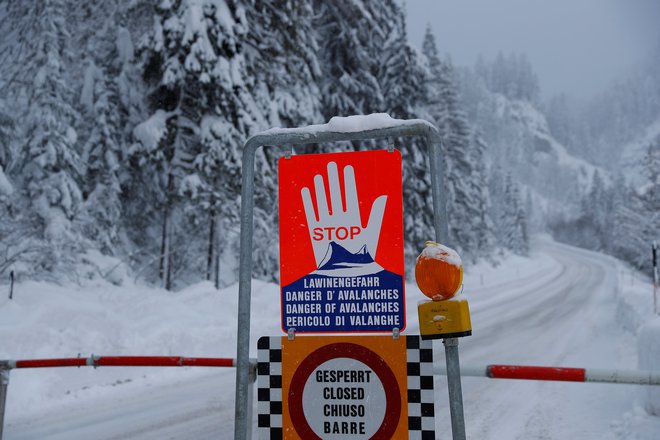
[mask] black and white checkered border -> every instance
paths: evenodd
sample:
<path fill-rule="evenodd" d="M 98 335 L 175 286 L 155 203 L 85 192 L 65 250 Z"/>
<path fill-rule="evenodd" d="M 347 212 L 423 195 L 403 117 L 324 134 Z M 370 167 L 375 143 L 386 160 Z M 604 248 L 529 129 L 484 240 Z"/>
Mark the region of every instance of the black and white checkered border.
<path fill-rule="evenodd" d="M 422 340 L 419 335 L 406 336 L 407 373 L 408 423 L 409 439 L 435 440 L 435 425 L 432 340 Z M 258 431 L 260 439 L 266 439 L 279 440 L 283 439 L 282 418 L 282 337 L 261 337 L 258 342 L 258 378 L 257 382 L 258 402 Z"/>
<path fill-rule="evenodd" d="M 406 339 L 407 360 L 408 412 L 408 421 L 409 439 L 434 440 L 435 436 L 434 384 L 433 369 L 433 357 L 432 340 L 423 340 L 417 335 L 408 335 Z"/>
<path fill-rule="evenodd" d="M 281 337 L 262 337 L 258 340 L 257 391 L 258 434 L 260 439 L 266 439 L 279 440 L 283 439 L 282 404 L 282 356 Z"/>

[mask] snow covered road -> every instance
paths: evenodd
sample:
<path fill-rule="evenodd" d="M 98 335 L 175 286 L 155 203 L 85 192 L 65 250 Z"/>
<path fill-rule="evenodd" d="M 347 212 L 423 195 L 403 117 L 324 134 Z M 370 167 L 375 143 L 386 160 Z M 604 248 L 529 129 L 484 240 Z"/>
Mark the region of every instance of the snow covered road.
<path fill-rule="evenodd" d="M 636 368 L 636 343 L 633 335 L 623 331 L 615 321 L 618 274 L 615 261 L 607 257 L 565 246 L 545 242 L 540 249 L 558 262 L 554 269 L 498 285 L 465 293 L 471 298 L 474 335 L 461 341 L 461 360 L 463 364 L 485 364 L 494 363 L 602 368 Z M 467 438 L 482 439 L 564 439 L 618 438 L 613 423 L 632 408 L 637 397 L 637 387 L 624 385 L 565 383 L 463 378 Z M 444 379 L 438 381 L 438 427 L 449 427 L 446 398 Z M 452 438 L 447 431 L 441 438 Z"/>
<path fill-rule="evenodd" d="M 71 405 L 9 427 L 4 435 L 6 440 L 49 439 L 53 440 L 78 439 L 112 440 L 129 439 L 154 440 L 159 439 L 212 439 L 233 437 L 233 397 L 234 369 L 228 369 L 215 374 L 198 376 L 169 385 L 163 385 L 146 390 L 133 391 L 109 400 L 102 401 L 94 399 L 86 405 Z"/>
<path fill-rule="evenodd" d="M 470 302 L 474 335 L 460 340 L 461 362 L 466 365 L 491 363 L 635 369 L 637 362 L 635 337 L 622 329 L 615 319 L 618 283 L 618 262 L 608 257 L 543 240 L 536 245 L 532 260 L 515 260 L 495 271 L 479 273 L 479 267 L 467 274 L 464 293 Z M 169 372 L 158 380 L 119 385 L 104 393 L 67 401 L 58 407 L 29 414 L 11 414 L 5 432 L 5 440 L 50 439 L 232 439 L 233 433 L 234 370 Z M 660 431 L 645 433 L 626 432 L 622 418 L 635 407 L 639 386 L 498 380 L 465 377 L 463 383 L 467 436 L 471 439 L 583 439 L 660 438 Z M 436 422 L 438 439 L 450 439 L 451 435 L 445 378 L 436 377 Z M 417 333 L 416 303 L 422 296 L 411 285 L 408 289 L 408 333 Z M 253 339 L 262 334 L 277 334 L 277 322 L 253 329 Z M 266 285 L 254 292 L 255 297 L 277 295 L 275 286 Z M 444 362 L 442 343 L 436 342 L 436 362 Z M 277 313 L 277 303 L 272 310 L 259 311 L 259 315 Z M 40 374 L 45 372 L 16 372 L 11 375 Z M 230 345 L 223 351 L 233 354 L 236 348 Z"/>

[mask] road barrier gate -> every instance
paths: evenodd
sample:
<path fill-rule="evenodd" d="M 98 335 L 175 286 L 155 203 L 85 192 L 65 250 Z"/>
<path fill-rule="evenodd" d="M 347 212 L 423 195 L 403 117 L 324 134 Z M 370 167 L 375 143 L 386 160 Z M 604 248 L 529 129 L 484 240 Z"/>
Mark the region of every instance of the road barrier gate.
<path fill-rule="evenodd" d="M 328 124 L 288 129 L 272 129 L 249 138 L 244 147 L 242 166 L 242 182 L 240 231 L 240 262 L 239 285 L 235 413 L 235 440 L 247 440 L 250 435 L 249 405 L 252 392 L 249 385 L 249 374 L 250 320 L 252 264 L 255 158 L 256 152 L 263 147 L 281 148 L 289 155 L 293 147 L 334 142 L 372 140 L 415 136 L 423 139 L 427 147 L 431 177 L 435 241 L 445 244 L 449 243 L 445 192 L 444 187 L 444 170 L 440 136 L 436 127 L 424 120 L 399 120 L 388 118 L 385 123 L 380 114 L 346 118 L 333 118 Z M 452 430 L 454 440 L 465 440 L 465 431 L 457 338 L 444 339 Z M 346 123 L 342 128 L 341 122 L 350 118 L 359 118 L 359 124 Z"/>

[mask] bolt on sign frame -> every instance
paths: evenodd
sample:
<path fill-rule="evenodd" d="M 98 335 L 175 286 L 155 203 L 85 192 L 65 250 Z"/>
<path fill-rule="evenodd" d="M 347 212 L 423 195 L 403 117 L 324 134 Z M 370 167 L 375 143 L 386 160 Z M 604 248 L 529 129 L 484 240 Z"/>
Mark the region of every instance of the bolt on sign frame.
<path fill-rule="evenodd" d="M 371 140 L 402 137 L 420 137 L 424 139 L 428 150 L 431 178 L 435 236 L 435 241 L 448 245 L 448 226 L 444 185 L 444 169 L 441 151 L 441 139 L 437 128 L 429 122 L 420 119 L 410 120 L 389 119 L 384 125 L 376 115 L 361 116 L 367 123 L 365 127 L 379 127 L 371 129 L 343 131 L 337 130 L 330 124 L 298 128 L 270 130 L 256 135 L 247 140 L 243 151 L 240 229 L 240 258 L 237 343 L 235 414 L 235 440 L 247 440 L 251 434 L 251 398 L 250 363 L 249 354 L 253 231 L 255 156 L 258 149 L 264 147 L 275 147 L 290 151 L 290 147 L 344 141 Z M 446 359 L 449 399 L 453 440 L 465 440 L 465 430 L 458 349 L 458 338 L 444 339 Z"/>

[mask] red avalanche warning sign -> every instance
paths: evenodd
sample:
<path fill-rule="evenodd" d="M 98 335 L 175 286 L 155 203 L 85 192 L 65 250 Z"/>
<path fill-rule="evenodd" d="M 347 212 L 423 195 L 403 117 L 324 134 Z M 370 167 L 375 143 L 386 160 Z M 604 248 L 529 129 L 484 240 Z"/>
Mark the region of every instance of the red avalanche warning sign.
<path fill-rule="evenodd" d="M 291 328 L 300 333 L 339 332 L 388 332 L 395 328 L 405 328 L 404 266 L 403 245 L 401 156 L 398 151 L 377 150 L 371 151 L 293 156 L 279 160 L 280 271 L 282 328 L 287 331 Z"/>

